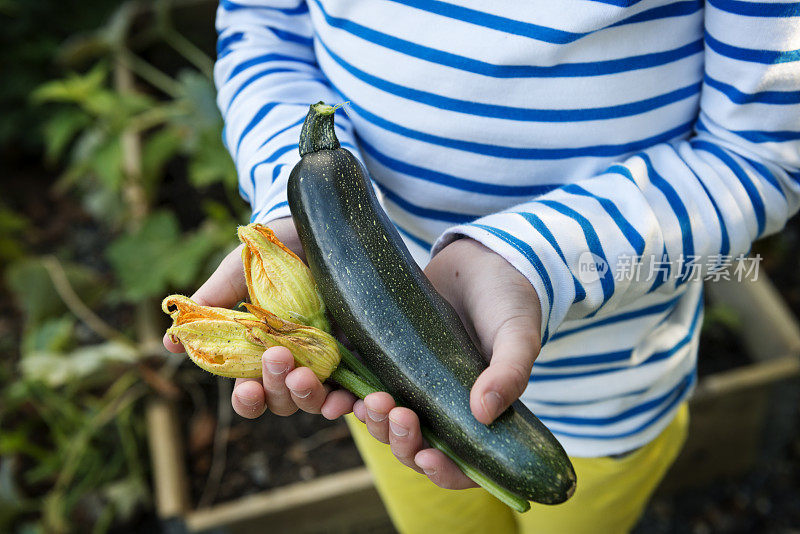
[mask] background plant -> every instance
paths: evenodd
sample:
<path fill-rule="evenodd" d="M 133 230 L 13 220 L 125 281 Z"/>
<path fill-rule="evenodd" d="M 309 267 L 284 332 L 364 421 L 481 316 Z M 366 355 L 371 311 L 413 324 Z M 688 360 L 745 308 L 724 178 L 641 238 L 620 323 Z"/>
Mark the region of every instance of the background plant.
<path fill-rule="evenodd" d="M 214 3 L 202 1 L 81 2 L 57 2 L 0 0 L 0 15 L 12 23 L 4 38 L 16 45 L 2 67 L 14 80 L 0 92 L 5 113 L 0 124 L 0 143 L 4 159 L 13 160 L 30 181 L 17 181 L 0 202 L 0 252 L 6 288 L 20 315 L 4 307 L 0 332 L 9 333 L 0 347 L 5 356 L 0 371 L 0 531 L 104 531 L 120 520 L 129 520 L 150 500 L 141 401 L 147 394 L 175 395 L 175 372 L 181 358 L 166 359 L 160 342 L 165 324 L 157 304 L 165 294 L 194 288 L 235 242 L 235 225 L 244 219 L 244 204 L 237 198 L 235 169 L 221 142 L 221 120 L 215 104 L 211 79 Z M 88 30 L 63 38 L 64 32 L 53 27 Z M 176 30 L 173 16 L 190 24 Z M 30 197 L 45 207 L 30 210 Z"/>

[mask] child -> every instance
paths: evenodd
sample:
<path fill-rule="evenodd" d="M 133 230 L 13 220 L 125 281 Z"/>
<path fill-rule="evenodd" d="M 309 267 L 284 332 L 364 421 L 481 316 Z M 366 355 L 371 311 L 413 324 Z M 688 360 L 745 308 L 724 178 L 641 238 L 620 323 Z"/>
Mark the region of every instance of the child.
<path fill-rule="evenodd" d="M 311 102 L 351 102 L 337 120 L 339 140 L 365 162 L 387 211 L 415 257 L 438 290 L 453 304 L 492 362 L 470 393 L 474 417 L 487 424 L 518 397 L 551 429 L 575 462 L 579 488 L 568 503 L 516 515 L 482 491 L 456 492 L 438 488 L 459 489 L 475 486 L 440 451 L 424 448 L 416 415 L 380 392 L 356 403 L 353 395 L 321 385 L 307 368 L 294 369 L 288 349 L 274 348 L 265 352 L 263 381 L 238 379 L 231 402 L 239 415 L 256 418 L 266 409 L 283 416 L 300 409 L 334 419 L 351 411 L 367 426 L 348 421 L 396 526 L 403 532 L 625 532 L 631 529 L 655 487 L 680 450 L 687 427 L 686 401 L 694 385 L 697 341 L 702 314 L 702 277 L 748 251 L 753 240 L 780 229 L 799 206 L 800 190 L 800 4 L 720 0 L 591 0 L 446 3 L 442 1 L 221 0 L 218 15 L 217 99 L 226 123 L 224 138 L 239 170 L 241 194 L 253 205 L 253 220 L 270 225 L 285 243 L 300 252 L 285 197 L 286 181 L 296 160 L 300 125 Z M 238 250 L 233 252 L 194 297 L 206 304 L 230 307 L 246 295 Z"/>

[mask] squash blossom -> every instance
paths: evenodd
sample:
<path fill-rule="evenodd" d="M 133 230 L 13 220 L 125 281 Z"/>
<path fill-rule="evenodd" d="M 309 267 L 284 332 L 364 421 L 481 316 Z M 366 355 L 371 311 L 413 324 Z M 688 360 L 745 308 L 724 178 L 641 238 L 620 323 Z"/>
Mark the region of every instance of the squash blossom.
<path fill-rule="evenodd" d="M 279 241 L 272 230 L 262 225 L 256 223 L 238 228 L 238 236 L 245 246 L 242 251 L 242 259 L 247 287 L 251 303 L 285 320 L 314 327 L 329 333 L 331 329 L 325 314 L 325 306 L 309 269 L 300 258 Z"/>
<path fill-rule="evenodd" d="M 194 363 L 205 370 L 217 375 L 235 378 L 256 378 L 261 376 L 261 357 L 265 349 L 274 346 L 284 346 L 290 349 L 297 365 L 309 367 L 320 380 L 324 381 L 337 368 L 340 358 L 336 340 L 325 332 L 316 328 L 295 324 L 284 320 L 256 305 L 247 305 L 249 312 L 245 312 L 200 305 L 185 296 L 172 295 L 162 300 L 162 310 L 173 318 L 173 326 L 166 331 L 173 342 L 180 342 Z"/>

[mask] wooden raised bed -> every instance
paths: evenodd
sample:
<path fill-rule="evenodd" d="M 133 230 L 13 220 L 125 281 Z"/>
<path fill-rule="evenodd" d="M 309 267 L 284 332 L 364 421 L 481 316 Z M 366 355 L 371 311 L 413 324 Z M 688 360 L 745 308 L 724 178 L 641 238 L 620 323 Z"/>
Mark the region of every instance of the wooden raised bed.
<path fill-rule="evenodd" d="M 663 492 L 707 484 L 716 477 L 743 473 L 788 440 L 796 430 L 790 422 L 796 419 L 785 415 L 797 406 L 800 374 L 800 327 L 763 272 L 758 281 L 736 282 L 717 282 L 708 286 L 709 299 L 732 307 L 742 320 L 742 337 L 752 361 L 749 365 L 711 375 L 700 381 L 691 402 L 690 434 L 686 446 L 658 491 Z M 153 401 L 148 408 L 148 426 L 157 512 L 162 520 L 181 523 L 190 532 L 208 531 L 238 533 L 261 532 L 292 532 L 296 534 L 318 532 L 367 533 L 394 532 L 366 468 L 358 468 L 279 488 L 203 509 L 190 509 L 183 458 L 185 454 L 173 406 L 163 401 Z"/>

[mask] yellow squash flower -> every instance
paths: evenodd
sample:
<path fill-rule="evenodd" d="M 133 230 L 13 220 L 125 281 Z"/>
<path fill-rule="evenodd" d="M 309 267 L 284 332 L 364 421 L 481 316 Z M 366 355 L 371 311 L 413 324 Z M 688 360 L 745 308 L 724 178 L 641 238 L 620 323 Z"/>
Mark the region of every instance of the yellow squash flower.
<path fill-rule="evenodd" d="M 274 314 L 285 320 L 314 327 L 329 333 L 331 330 L 325 314 L 325 307 L 309 268 L 304 264 L 300 258 L 279 241 L 271 229 L 259 224 L 255 223 L 238 228 L 238 236 L 245 246 L 242 251 L 242 258 L 246 282 L 251 303 Z"/>
<path fill-rule="evenodd" d="M 171 295 L 162 301 L 162 309 L 173 318 L 173 326 L 166 330 L 173 342 L 182 344 L 189 356 L 196 365 L 214 374 L 234 378 L 256 378 L 261 376 L 261 355 L 267 347 L 284 346 L 290 349 L 297 365 L 309 367 L 321 381 L 326 380 L 339 364 L 340 356 L 336 340 L 329 334 L 316 328 L 286 321 L 256 305 L 245 304 L 251 313 L 200 305 L 185 296 Z"/>

